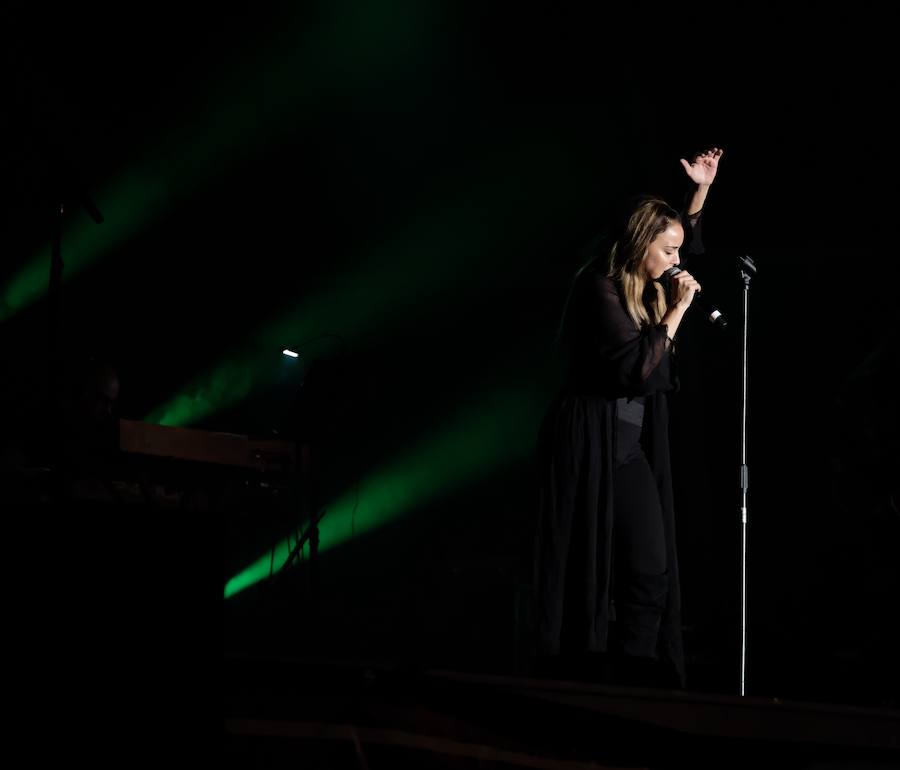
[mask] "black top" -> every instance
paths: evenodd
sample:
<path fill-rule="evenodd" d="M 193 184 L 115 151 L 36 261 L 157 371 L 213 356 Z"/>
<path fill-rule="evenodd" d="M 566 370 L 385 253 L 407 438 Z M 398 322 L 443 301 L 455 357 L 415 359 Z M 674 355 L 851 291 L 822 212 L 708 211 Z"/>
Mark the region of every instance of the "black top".
<path fill-rule="evenodd" d="M 628 314 L 624 300 L 616 283 L 596 270 L 590 269 L 580 277 L 573 296 L 571 337 L 571 361 L 567 388 L 574 393 L 600 395 L 611 398 L 643 396 L 673 389 L 676 385 L 674 368 L 669 353 L 668 328 L 663 324 L 638 329 Z"/>
<path fill-rule="evenodd" d="M 677 378 L 666 325 L 660 324 L 638 329 L 629 315 L 620 286 L 605 274 L 603 260 L 599 258 L 579 275 L 572 293 L 569 316 L 566 320 L 567 337 L 571 358 L 566 390 L 571 393 L 601 395 L 607 398 L 634 397 L 677 389 Z M 685 241 L 681 250 L 681 262 L 683 267 L 689 255 L 703 253 L 700 229 L 700 211 L 692 217 L 684 217 Z M 654 285 L 647 285 L 648 298 L 655 291 Z"/>

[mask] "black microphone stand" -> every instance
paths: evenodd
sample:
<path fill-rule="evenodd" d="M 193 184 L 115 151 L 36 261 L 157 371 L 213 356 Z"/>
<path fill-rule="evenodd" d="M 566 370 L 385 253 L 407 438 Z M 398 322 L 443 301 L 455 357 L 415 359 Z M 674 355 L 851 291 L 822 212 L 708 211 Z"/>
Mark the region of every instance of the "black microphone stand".
<path fill-rule="evenodd" d="M 747 542 L 749 519 L 747 504 L 748 482 L 747 449 L 748 362 L 749 302 L 750 281 L 758 270 L 749 256 L 738 257 L 741 267 L 741 273 L 744 287 L 743 292 L 742 373 L 741 398 L 741 427 L 740 431 L 741 451 L 740 477 L 741 497 L 741 620 L 740 695 L 744 697 L 746 688 L 747 648 Z"/>

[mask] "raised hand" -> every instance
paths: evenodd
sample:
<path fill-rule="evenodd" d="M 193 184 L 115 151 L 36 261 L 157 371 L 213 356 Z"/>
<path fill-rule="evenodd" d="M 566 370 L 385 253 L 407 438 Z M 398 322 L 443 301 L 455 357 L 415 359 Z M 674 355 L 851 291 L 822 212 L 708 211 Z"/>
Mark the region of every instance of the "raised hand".
<path fill-rule="evenodd" d="M 680 161 L 690 179 L 698 185 L 708 185 L 712 184 L 717 172 L 719 160 L 724 152 L 722 149 L 714 147 L 696 155 L 695 155 L 690 163 L 686 160 L 682 158 Z"/>

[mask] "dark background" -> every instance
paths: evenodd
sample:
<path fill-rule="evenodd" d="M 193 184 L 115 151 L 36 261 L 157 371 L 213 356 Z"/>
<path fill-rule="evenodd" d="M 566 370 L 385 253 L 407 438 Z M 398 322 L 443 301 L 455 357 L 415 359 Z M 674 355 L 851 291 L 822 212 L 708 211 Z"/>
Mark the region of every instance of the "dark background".
<path fill-rule="evenodd" d="M 669 11 L 529 11 L 472 3 L 272 4 L 237 13 L 151 6 L 129 11 L 11 7 L 2 26 L 6 96 L 2 117 L 2 283 L 6 283 L 49 239 L 55 178 L 92 196 L 112 228 L 123 211 L 139 210 L 138 224 L 64 284 L 64 331 L 68 358 L 97 355 L 114 362 L 122 383 L 118 414 L 138 421 L 215 363 L 254 344 L 256 330 L 329 288 L 356 283 L 360 263 L 373 294 L 384 293 L 361 324 L 324 321 L 314 333 L 342 335 L 349 352 L 322 377 L 320 417 L 329 428 L 324 484 L 338 493 L 441 423 L 459 403 L 475 405 L 500 382 L 529 382 L 550 401 L 556 379 L 551 341 L 571 277 L 614 202 L 630 192 L 653 192 L 678 201 L 686 188 L 678 159 L 712 144 L 726 149 L 706 210 L 706 254 L 692 268 L 731 320 L 730 334 L 717 336 L 695 317 L 681 335 L 682 380 L 672 425 L 689 670 L 695 688 L 733 693 L 737 675 L 739 535 L 738 478 L 740 280 L 736 256 L 752 254 L 760 270 L 752 295 L 750 400 L 751 660 L 752 691 L 818 700 L 897 704 L 897 403 L 892 361 L 896 352 L 894 136 L 887 115 L 897 88 L 884 21 L 837 11 L 819 15 L 743 9 L 727 20 Z M 519 460 L 440 496 L 400 520 L 321 557 L 317 612 L 299 574 L 275 590 L 258 586 L 225 603 L 225 651 L 377 659 L 503 672 L 527 670 L 529 551 L 534 508 L 533 461 Z M 46 295 L 0 324 L 6 414 L 36 408 L 45 359 Z M 291 430 L 293 382 L 204 417 L 200 427 L 261 435 Z M 222 522 L 209 521 L 196 544 L 157 524 L 153 563 L 195 546 L 199 574 L 218 580 Z M 165 180 L 158 196 L 122 202 L 111 179 L 141 181 L 148 168 Z M 66 234 L 89 222 L 76 205 L 68 207 Z M 75 534 L 72 547 L 90 561 L 98 554 Z M 240 543 L 224 539 L 226 569 Z M 209 624 L 220 623 L 219 584 Z M 115 552 L 122 530 L 104 535 Z"/>

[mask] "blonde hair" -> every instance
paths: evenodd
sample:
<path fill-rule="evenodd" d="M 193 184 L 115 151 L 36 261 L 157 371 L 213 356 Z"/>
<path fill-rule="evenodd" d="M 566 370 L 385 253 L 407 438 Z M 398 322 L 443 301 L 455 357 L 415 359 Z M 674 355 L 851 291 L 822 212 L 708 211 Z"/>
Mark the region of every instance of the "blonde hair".
<path fill-rule="evenodd" d="M 655 296 L 650 303 L 651 316 L 644 301 L 648 282 L 643 266 L 649 245 L 674 222 L 681 224 L 681 216 L 663 200 L 650 197 L 644 197 L 637 200 L 627 214 L 619 235 L 609 250 L 607 276 L 621 284 L 628 313 L 638 328 L 655 324 L 661 320 L 667 309 L 666 292 L 660 284 L 654 282 Z"/>

